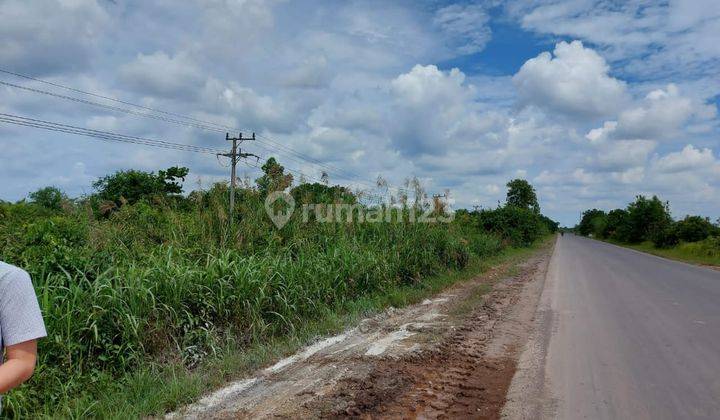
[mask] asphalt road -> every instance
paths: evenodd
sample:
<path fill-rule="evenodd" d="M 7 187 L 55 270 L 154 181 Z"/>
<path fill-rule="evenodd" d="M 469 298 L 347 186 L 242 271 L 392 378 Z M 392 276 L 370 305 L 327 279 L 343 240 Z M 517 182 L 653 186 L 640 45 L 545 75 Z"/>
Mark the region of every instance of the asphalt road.
<path fill-rule="evenodd" d="M 550 265 L 544 293 L 549 294 L 552 318 L 549 328 L 542 395 L 544 408 L 542 417 L 566 419 L 659 419 L 720 418 L 720 272 L 663 259 L 601 242 L 566 234 L 558 240 Z"/>

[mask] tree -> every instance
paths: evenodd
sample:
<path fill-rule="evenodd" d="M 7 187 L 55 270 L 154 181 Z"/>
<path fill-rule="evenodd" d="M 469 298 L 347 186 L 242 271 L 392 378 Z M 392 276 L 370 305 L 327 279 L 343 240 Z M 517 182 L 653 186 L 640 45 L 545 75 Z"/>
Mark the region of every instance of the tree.
<path fill-rule="evenodd" d="M 550 233 L 556 233 L 559 229 L 559 223 L 553 220 L 548 217 L 543 215 L 539 215 L 540 220 L 544 223 Z"/>
<path fill-rule="evenodd" d="M 273 157 L 270 157 L 262 167 L 264 175 L 257 179 L 256 182 L 260 191 L 263 196 L 275 191 L 283 191 L 291 185 L 293 180 L 292 174 L 284 174 L 284 167 L 279 164 Z"/>
<path fill-rule="evenodd" d="M 182 167 L 172 167 L 157 173 L 134 170 L 120 171 L 97 180 L 92 186 L 98 191 L 98 197 L 103 200 L 111 201 L 119 205 L 126 203 L 132 204 L 144 199 L 156 196 L 165 196 L 182 193 L 182 183 L 189 172 L 188 168 Z"/>
<path fill-rule="evenodd" d="M 56 187 L 47 186 L 29 194 L 30 201 L 39 206 L 52 210 L 61 210 L 63 201 L 69 200 L 66 194 Z"/>
<path fill-rule="evenodd" d="M 578 231 L 581 235 L 587 236 L 591 234 L 591 233 L 596 235 L 599 233 L 598 230 L 605 226 L 606 213 L 604 211 L 596 209 L 591 209 L 583 212 L 581 220 L 577 227 Z"/>
<path fill-rule="evenodd" d="M 716 228 L 709 220 L 708 218 L 704 218 L 700 216 L 691 216 L 687 215 L 684 219 L 677 222 L 675 227 L 678 238 L 687 242 L 695 242 L 703 240 L 715 232 Z"/>
<path fill-rule="evenodd" d="M 540 207 L 538 203 L 536 192 L 532 186 L 528 181 L 521 179 L 515 179 L 507 183 L 508 188 L 506 202 L 508 206 L 519 207 L 519 208 L 530 209 L 536 213 L 540 213 Z"/>
<path fill-rule="evenodd" d="M 182 194 L 182 183 L 189 172 L 189 169 L 185 167 L 171 167 L 166 170 L 160 170 L 158 173 L 158 179 L 161 185 L 163 194 Z M 178 178 L 181 182 L 177 182 Z"/>
<path fill-rule="evenodd" d="M 604 238 L 610 238 L 625 241 L 627 240 L 628 232 L 627 218 L 628 214 L 626 210 L 622 209 L 615 209 L 608 212 L 602 236 Z"/>
<path fill-rule="evenodd" d="M 661 230 L 658 231 L 653 234 L 651 239 L 653 243 L 656 248 L 669 248 L 674 246 L 678 244 L 680 240 L 677 229 L 677 223 L 670 223 Z"/>
<path fill-rule="evenodd" d="M 669 203 L 663 202 L 655 195 L 650 199 L 638 194 L 635 201 L 629 204 L 627 208 L 628 238 L 628 242 L 635 243 L 654 239 L 658 235 L 662 235 L 672 223 L 672 219 L 669 210 Z"/>
<path fill-rule="evenodd" d="M 483 209 L 476 213 L 479 227 L 486 232 L 491 232 L 508 241 L 516 246 L 526 246 L 549 232 L 548 228 L 540 215 L 529 209 L 520 207 L 507 205 L 494 209 Z"/>

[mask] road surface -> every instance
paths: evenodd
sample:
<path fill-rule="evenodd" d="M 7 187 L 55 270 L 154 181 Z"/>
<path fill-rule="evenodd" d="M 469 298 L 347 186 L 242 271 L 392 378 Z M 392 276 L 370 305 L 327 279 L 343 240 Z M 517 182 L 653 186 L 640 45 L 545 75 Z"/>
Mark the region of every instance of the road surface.
<path fill-rule="evenodd" d="M 544 294 L 551 307 L 542 388 L 540 417 L 567 419 L 663 419 L 720 418 L 720 272 L 656 257 L 597 241 L 566 234 L 558 240 L 549 268 Z"/>

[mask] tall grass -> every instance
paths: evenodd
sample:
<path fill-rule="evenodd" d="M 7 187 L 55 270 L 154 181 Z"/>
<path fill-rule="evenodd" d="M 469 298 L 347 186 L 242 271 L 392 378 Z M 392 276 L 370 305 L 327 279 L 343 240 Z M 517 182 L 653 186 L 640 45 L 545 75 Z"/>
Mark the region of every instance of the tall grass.
<path fill-rule="evenodd" d="M 310 320 L 347 307 L 358 300 L 391 292 L 399 287 L 419 284 L 429 276 L 465 267 L 471 257 L 496 255 L 503 247 L 500 239 L 464 225 L 415 223 L 303 223 L 298 212 L 281 231 L 275 228 L 265 214 L 263 203 L 256 190 L 241 190 L 238 194 L 239 209 L 231 225 L 223 185 L 185 199 L 128 205 L 106 218 L 97 216 L 90 206 L 81 204 L 58 211 L 46 211 L 25 203 L 0 205 L 0 258 L 27 269 L 32 274 L 50 336 L 40 342 L 40 362 L 32 382 L 11 393 L 5 402 L 4 415 L 34 417 L 62 410 L 65 415 L 94 415 L 93 403 L 112 381 L 151 363 L 178 364 L 190 369 L 226 348 L 240 348 L 287 335 Z"/>

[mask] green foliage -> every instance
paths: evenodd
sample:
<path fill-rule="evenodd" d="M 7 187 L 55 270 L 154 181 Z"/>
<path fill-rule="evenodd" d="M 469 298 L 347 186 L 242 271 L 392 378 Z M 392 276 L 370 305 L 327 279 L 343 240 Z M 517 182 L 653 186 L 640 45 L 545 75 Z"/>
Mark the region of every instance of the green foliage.
<path fill-rule="evenodd" d="M 711 223 L 708 218 L 704 218 L 700 216 L 688 216 L 676 223 L 675 228 L 678 238 L 687 242 L 695 242 L 704 240 L 712 234 L 717 232 L 718 228 Z"/>
<path fill-rule="evenodd" d="M 669 212 L 669 203 L 662 202 L 656 195 L 649 199 L 639 194 L 634 202 L 628 204 L 627 209 L 615 209 L 606 214 L 604 211 L 595 209 L 585 211 L 576 229 L 582 235 L 592 235 L 605 239 L 610 239 L 624 243 L 635 244 L 650 242 L 657 248 L 670 248 L 678 246 L 682 241 L 687 242 L 701 241 L 718 232 L 718 228 L 710 222 L 708 218 L 697 216 L 687 216 L 682 220 L 674 222 Z"/>
<path fill-rule="evenodd" d="M 623 209 L 615 209 L 610 211 L 605 219 L 604 228 L 601 234 L 601 238 L 613 238 L 625 242 L 629 240 L 630 228 L 627 211 Z"/>
<path fill-rule="evenodd" d="M 114 174 L 103 177 L 97 180 L 93 185 L 97 192 L 97 198 L 112 202 L 119 206 L 125 204 L 133 204 L 141 200 L 156 197 L 166 197 L 170 195 L 182 193 L 182 183 L 188 173 L 188 168 L 180 167 L 173 167 L 155 173 L 135 170 L 119 171 Z"/>
<path fill-rule="evenodd" d="M 125 171 L 100 179 L 97 184 L 99 198 L 126 202 L 106 217 L 95 217 L 90 201 L 54 211 L 32 203 L 0 203 L 0 258 L 31 272 L 50 335 L 40 342 L 39 367 L 30 384 L 8 394 L 4 415 L 33 418 L 62 406 L 69 410 L 81 402 L 99 399 L 97 384 L 106 384 L 155 362 L 170 361 L 192 368 L 225 348 L 242 348 L 250 343 L 269 342 L 301 328 L 304 323 L 368 298 L 392 293 L 400 287 L 422 287 L 427 277 L 465 268 L 472 260 L 496 255 L 509 245 L 528 245 L 557 225 L 529 208 L 510 206 L 479 213 L 461 212 L 452 223 L 336 223 L 302 222 L 302 212 L 296 211 L 283 229 L 276 229 L 265 213 L 263 191 L 241 187 L 236 193 L 237 220 L 229 225 L 227 185 L 221 184 L 171 200 L 148 199 L 180 193 L 182 187 L 175 181 L 188 174 L 182 167 L 157 173 Z M 362 206 L 347 188 L 306 183 L 290 191 L 298 202 L 344 203 Z M 257 183 L 264 192 L 287 187 L 290 180 L 278 164 L 268 161 L 265 176 Z M 393 213 L 407 217 L 408 208 L 394 208 Z M 82 417 L 97 415 L 91 404 Z"/>
<path fill-rule="evenodd" d="M 627 241 L 631 243 L 638 243 L 647 240 L 652 240 L 655 238 L 661 238 L 672 223 L 672 219 L 669 210 L 669 204 L 662 202 L 656 195 L 649 199 L 639 194 L 636 200 L 628 205 L 627 212 L 628 234 Z"/>
<path fill-rule="evenodd" d="M 479 234 L 470 236 L 469 245 L 470 250 L 475 254 L 481 257 L 486 257 L 495 255 L 501 251 L 503 247 L 501 240 L 496 235 L 479 233 Z"/>
<path fill-rule="evenodd" d="M 554 233 L 558 232 L 559 228 L 559 223 L 553 220 L 546 216 L 542 215 L 540 215 L 540 220 L 545 226 L 548 232 L 553 233 Z"/>
<path fill-rule="evenodd" d="M 506 201 L 507 205 L 524 209 L 529 209 L 536 213 L 540 213 L 540 206 L 539 206 L 535 190 L 528 181 L 521 179 L 515 179 L 507 183 L 508 188 Z"/>
<path fill-rule="evenodd" d="M 68 200 L 68 196 L 58 188 L 47 186 L 29 194 L 30 201 L 35 204 L 50 210 L 58 211 L 62 209 L 62 204 Z"/>
<path fill-rule="evenodd" d="M 276 191 L 283 191 L 291 185 L 293 180 L 292 174 L 284 174 L 284 167 L 277 162 L 275 158 L 270 157 L 262 167 L 264 175 L 255 180 L 261 195 L 265 196 L 270 193 Z"/>
<path fill-rule="evenodd" d="M 710 236 L 704 240 L 696 242 L 681 242 L 675 246 L 667 248 L 659 248 L 650 242 L 645 242 L 638 244 L 627 245 L 629 247 L 668 258 L 694 263 L 713 266 L 720 267 L 720 236 Z"/>
<path fill-rule="evenodd" d="M 320 183 L 313 183 L 311 184 L 302 184 L 292 189 L 290 193 L 297 203 L 313 204 L 318 203 L 330 204 L 335 203 L 355 204 L 357 200 L 354 194 L 348 188 L 340 186 L 334 186 L 330 187 Z"/>
<path fill-rule="evenodd" d="M 681 252 L 692 257 L 699 257 L 701 262 L 709 263 L 715 265 L 720 266 L 720 236 L 711 236 L 701 241 L 683 244 L 679 247 Z"/>
<path fill-rule="evenodd" d="M 651 240 L 655 247 L 660 248 L 668 248 L 673 247 L 679 244 L 680 240 L 678 235 L 677 226 L 673 224 L 670 224 L 663 229 L 655 232 Z"/>
<path fill-rule="evenodd" d="M 581 220 L 577 227 L 577 231 L 582 235 L 589 236 L 590 234 L 597 235 L 599 230 L 604 227 L 604 220 L 606 216 L 605 212 L 601 210 L 595 209 L 585 210 L 582 215 Z"/>
<path fill-rule="evenodd" d="M 440 226 L 425 224 L 390 224 L 349 226 L 330 224 L 303 226 L 295 219 L 279 233 L 271 229 L 262 211 L 262 200 L 249 192 L 241 203 L 243 218 L 232 231 L 221 221 L 227 204 L 214 192 L 201 193 L 194 208 L 187 212 L 140 202 L 124 206 L 107 220 L 91 221 L 76 213 L 35 220 L 30 212 L 21 229 L 3 223 L 0 235 L 7 242 L 10 230 L 23 239 L 11 247 L 3 247 L 3 259 L 31 270 L 51 337 L 41 341 L 39 370 L 30 385 L 10 395 L 8 405 L 14 414 L 31 417 L 35 409 L 54 405 L 63 398 L 74 398 L 86 394 L 86 386 L 101 377 L 115 377 L 132 370 L 145 361 L 159 357 L 181 360 L 190 368 L 231 341 L 241 343 L 283 335 L 303 322 L 353 299 L 379 292 L 398 284 L 416 284 L 429 275 L 466 266 L 471 252 L 458 234 Z M 93 259 L 94 254 L 108 258 Z"/>
<path fill-rule="evenodd" d="M 507 205 L 493 210 L 482 210 L 477 213 L 477 217 L 479 228 L 497 235 L 515 246 L 526 246 L 550 232 L 547 222 L 541 215 L 530 209 Z"/>
<path fill-rule="evenodd" d="M 502 243 L 520 247 L 527 246 L 547 234 L 557 232 L 559 224 L 551 219 L 539 213 L 539 208 L 533 187 L 527 181 L 517 179 L 508 183 L 508 203 L 495 209 L 486 209 L 471 212 L 464 209 L 458 210 L 455 215 L 455 223 L 461 226 L 472 226 L 474 236 L 470 236 L 469 248 L 479 255 L 483 255 L 487 252 L 491 252 Z"/>
<path fill-rule="evenodd" d="M 160 170 L 157 177 L 162 185 L 163 190 L 162 192 L 166 194 L 178 194 L 182 193 L 182 184 L 178 180 L 184 181 L 189 172 L 189 169 L 185 167 L 171 167 L 165 170 Z"/>
<path fill-rule="evenodd" d="M 88 232 L 88 224 L 80 218 L 74 217 L 65 217 L 58 215 L 45 218 L 41 218 L 22 225 L 16 231 L 16 235 L 13 242 L 8 244 L 2 251 L 2 259 L 16 261 L 21 267 L 27 267 L 31 274 L 38 276 L 54 273 L 61 273 L 65 270 L 75 270 L 84 268 L 90 263 L 91 255 L 84 248 L 84 242 Z"/>

